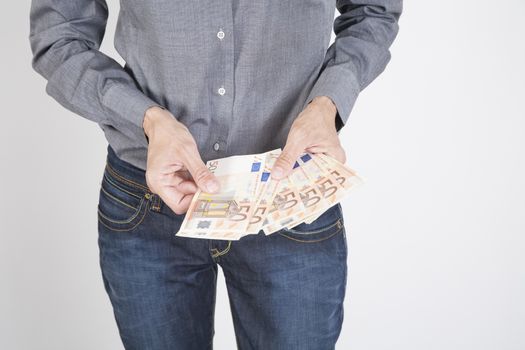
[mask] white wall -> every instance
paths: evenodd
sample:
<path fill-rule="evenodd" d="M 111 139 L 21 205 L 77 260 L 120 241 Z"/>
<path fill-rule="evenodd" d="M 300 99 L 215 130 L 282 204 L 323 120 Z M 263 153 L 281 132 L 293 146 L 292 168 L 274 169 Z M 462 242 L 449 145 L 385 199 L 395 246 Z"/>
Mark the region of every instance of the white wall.
<path fill-rule="evenodd" d="M 392 49 L 393 58 L 385 73 L 362 93 L 345 129 L 341 133 L 349 158 L 348 163 L 369 180 L 343 203 L 350 249 L 345 321 L 338 348 L 357 350 L 396 349 L 405 350 L 511 350 L 525 349 L 525 184 L 524 143 L 525 53 L 525 3 L 519 0 L 485 1 L 426 1 L 406 0 L 400 34 Z M 0 178 L 2 186 L 0 205 L 0 349 L 122 349 L 108 299 L 102 285 L 98 263 L 96 207 L 99 183 L 105 157 L 105 140 L 97 125 L 65 110 L 44 93 L 45 81 L 29 68 L 31 56 L 27 39 L 29 1 L 11 2 L 0 20 L 2 135 L 0 139 Z M 234 337 L 224 283 L 221 279 L 216 314 L 216 349 L 234 349 Z M 110 0 L 111 20 L 102 50 L 116 58 L 112 43 L 118 1 Z"/>

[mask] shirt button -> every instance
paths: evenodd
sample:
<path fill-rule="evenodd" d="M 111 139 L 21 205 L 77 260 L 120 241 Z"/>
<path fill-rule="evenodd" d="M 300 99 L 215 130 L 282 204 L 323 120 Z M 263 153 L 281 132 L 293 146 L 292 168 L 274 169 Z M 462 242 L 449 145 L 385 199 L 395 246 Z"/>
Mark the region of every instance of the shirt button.
<path fill-rule="evenodd" d="M 216 151 L 218 151 L 220 148 L 220 146 L 218 142 L 217 142 L 213 145 L 213 149 Z"/>
<path fill-rule="evenodd" d="M 224 95 L 226 91 L 224 87 L 220 87 L 218 90 L 218 92 L 220 95 Z"/>
<path fill-rule="evenodd" d="M 217 37 L 221 40 L 225 37 L 225 33 L 221 30 L 217 33 Z"/>

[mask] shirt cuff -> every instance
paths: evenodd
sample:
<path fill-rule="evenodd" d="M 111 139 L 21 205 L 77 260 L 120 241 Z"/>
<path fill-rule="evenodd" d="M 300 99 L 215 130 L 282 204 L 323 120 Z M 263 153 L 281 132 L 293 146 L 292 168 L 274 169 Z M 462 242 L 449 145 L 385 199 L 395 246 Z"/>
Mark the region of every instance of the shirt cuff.
<path fill-rule="evenodd" d="M 337 108 L 336 127 L 338 132 L 346 123 L 360 91 L 360 85 L 356 76 L 350 71 L 341 66 L 333 65 L 325 68 L 320 74 L 308 96 L 304 104 L 303 109 L 317 96 L 327 96 L 333 101 Z"/>
<path fill-rule="evenodd" d="M 143 123 L 146 111 L 151 107 L 156 106 L 166 110 L 165 107 L 157 103 L 143 93 L 138 88 L 125 84 L 117 83 L 110 87 L 104 95 L 103 101 L 103 105 L 124 120 L 131 123 L 137 137 L 139 137 L 142 144 L 147 145 L 149 141 L 143 129 Z"/>

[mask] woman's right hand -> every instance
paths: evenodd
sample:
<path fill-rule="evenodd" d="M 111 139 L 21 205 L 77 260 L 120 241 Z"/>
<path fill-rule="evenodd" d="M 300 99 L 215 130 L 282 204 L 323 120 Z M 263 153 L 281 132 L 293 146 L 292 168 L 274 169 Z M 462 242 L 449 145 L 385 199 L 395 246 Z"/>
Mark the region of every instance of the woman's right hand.
<path fill-rule="evenodd" d="M 152 192 L 157 194 L 176 214 L 184 214 L 187 210 L 195 193 L 199 187 L 204 192 L 214 193 L 219 190 L 219 183 L 215 176 L 207 169 L 200 156 L 196 142 L 186 126 L 181 123 L 167 110 L 157 107 L 151 107 L 146 112 L 143 124 L 144 131 L 149 140 L 147 159 L 146 180 L 148 186 Z"/>

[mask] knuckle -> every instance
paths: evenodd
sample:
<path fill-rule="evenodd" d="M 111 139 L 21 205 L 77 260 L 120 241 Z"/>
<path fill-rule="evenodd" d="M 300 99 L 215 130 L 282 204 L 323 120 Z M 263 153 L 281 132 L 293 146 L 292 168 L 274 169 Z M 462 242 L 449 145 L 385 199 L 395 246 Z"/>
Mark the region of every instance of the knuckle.
<path fill-rule="evenodd" d="M 195 172 L 193 175 L 194 180 L 198 183 L 203 181 L 209 177 L 211 176 L 211 174 L 207 169 L 206 167 L 199 167 Z"/>
<path fill-rule="evenodd" d="M 341 155 L 341 159 L 343 164 L 346 163 L 347 159 L 346 153 L 343 151 Z"/>
<path fill-rule="evenodd" d="M 339 146 L 335 148 L 333 152 L 336 159 L 340 162 L 344 164 L 346 161 L 346 153 L 344 149 L 341 147 Z"/>
<path fill-rule="evenodd" d="M 180 202 L 175 199 L 170 198 L 165 200 L 166 203 L 174 213 L 179 214 L 183 214 L 185 211 L 185 209 Z"/>
<path fill-rule="evenodd" d="M 295 160 L 291 154 L 289 153 L 283 153 L 279 159 L 279 162 L 280 160 L 281 164 L 288 165 L 290 166 L 294 164 Z"/>
<path fill-rule="evenodd" d="M 180 215 L 184 214 L 186 210 L 182 209 L 184 208 L 179 207 L 175 207 L 173 210 L 175 214 Z"/>

